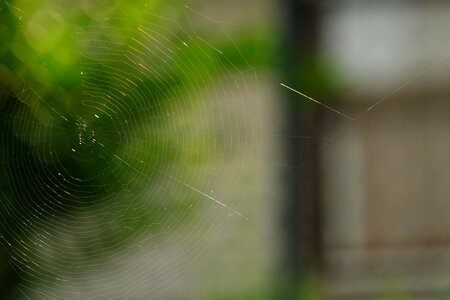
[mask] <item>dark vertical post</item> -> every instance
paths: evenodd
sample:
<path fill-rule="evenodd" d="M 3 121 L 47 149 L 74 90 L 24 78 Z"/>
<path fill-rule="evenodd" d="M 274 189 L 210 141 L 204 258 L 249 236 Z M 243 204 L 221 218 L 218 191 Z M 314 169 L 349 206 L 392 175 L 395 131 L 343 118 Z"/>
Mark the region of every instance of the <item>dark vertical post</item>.
<path fill-rule="evenodd" d="M 285 125 L 283 134 L 290 137 L 285 144 L 285 154 L 288 165 L 295 168 L 287 168 L 283 176 L 283 181 L 286 187 L 285 202 L 282 218 L 282 227 L 284 246 L 281 261 L 281 267 L 277 297 L 285 299 L 298 299 L 300 286 L 313 271 L 317 270 L 320 260 L 321 249 L 320 222 L 319 171 L 317 154 L 318 146 L 316 139 L 300 138 L 300 136 L 311 137 L 317 136 L 317 117 L 319 109 L 315 104 L 288 90 L 284 90 L 282 95 L 286 98 Z M 297 0 L 280 0 L 283 6 L 285 33 L 280 55 L 280 61 L 282 77 L 285 83 L 306 93 L 315 93 L 314 86 L 321 86 L 313 81 L 321 78 L 312 79 L 308 76 L 314 73 L 318 50 L 319 28 L 319 1 Z"/>

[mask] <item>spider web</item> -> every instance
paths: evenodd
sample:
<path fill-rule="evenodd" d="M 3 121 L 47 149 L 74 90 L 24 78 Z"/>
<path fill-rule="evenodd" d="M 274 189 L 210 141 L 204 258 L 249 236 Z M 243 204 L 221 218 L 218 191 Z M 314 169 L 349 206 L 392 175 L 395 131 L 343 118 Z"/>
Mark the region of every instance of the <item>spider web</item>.
<path fill-rule="evenodd" d="M 254 121 L 251 116 L 226 106 L 231 102 L 239 102 L 248 97 L 247 79 L 237 76 L 237 70 L 221 51 L 196 33 L 190 22 L 180 23 L 183 15 L 177 19 L 149 13 L 142 19 L 103 17 L 88 25 L 74 29 L 73 38 L 78 46 L 79 66 L 79 88 L 76 93 L 59 88 L 49 94 L 22 70 L 16 70 L 17 77 L 3 104 L 1 123 L 1 145 L 2 164 L 0 194 L 2 206 L 1 241 L 7 252 L 9 261 L 21 279 L 20 293 L 31 298 L 70 298 L 87 296 L 91 298 L 125 297 L 156 297 L 171 284 L 205 248 L 211 238 L 234 216 L 246 219 L 230 189 L 222 184 L 222 177 L 230 171 L 224 165 L 233 149 L 253 144 Z M 175 258 L 165 255 L 165 248 L 174 243 L 182 250 Z M 61 80 L 44 64 L 47 76 L 56 84 Z M 6 2 L 2 7 L 21 13 L 20 9 Z M 186 223 L 190 224 L 188 229 L 182 230 Z M 244 164 L 239 171 L 245 174 Z"/>

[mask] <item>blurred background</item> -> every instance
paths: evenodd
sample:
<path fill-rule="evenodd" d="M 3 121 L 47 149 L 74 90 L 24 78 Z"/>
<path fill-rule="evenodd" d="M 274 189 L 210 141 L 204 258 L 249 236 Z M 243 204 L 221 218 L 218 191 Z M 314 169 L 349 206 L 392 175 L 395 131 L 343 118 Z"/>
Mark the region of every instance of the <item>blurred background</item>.
<path fill-rule="evenodd" d="M 97 1 L 1 0 L 0 5 L 0 275 L 0 299 L 450 299 L 450 184 L 450 131 L 448 78 L 450 70 L 450 39 L 446 36 L 450 23 L 450 4 L 443 1 L 370 1 L 246 0 Z"/>

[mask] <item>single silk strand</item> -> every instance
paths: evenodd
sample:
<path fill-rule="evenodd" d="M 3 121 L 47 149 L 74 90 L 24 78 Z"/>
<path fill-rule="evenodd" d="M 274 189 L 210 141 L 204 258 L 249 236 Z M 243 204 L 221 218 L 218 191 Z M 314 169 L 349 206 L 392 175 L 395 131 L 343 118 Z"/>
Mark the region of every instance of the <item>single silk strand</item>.
<path fill-rule="evenodd" d="M 321 102 L 295 89 L 291 87 L 286 85 L 287 84 L 280 83 L 280 85 L 287 89 L 288 89 L 302 96 L 307 99 L 312 101 L 317 104 L 322 106 L 340 115 L 352 121 L 354 121 L 354 119 L 343 113 Z"/>

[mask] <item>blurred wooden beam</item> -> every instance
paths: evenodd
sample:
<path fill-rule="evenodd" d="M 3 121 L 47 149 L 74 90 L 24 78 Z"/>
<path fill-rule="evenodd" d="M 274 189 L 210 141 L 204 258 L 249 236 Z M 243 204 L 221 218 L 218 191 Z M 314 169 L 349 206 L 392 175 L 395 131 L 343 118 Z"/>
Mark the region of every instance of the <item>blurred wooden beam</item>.
<path fill-rule="evenodd" d="M 317 155 L 319 144 L 317 139 L 310 139 L 290 138 L 285 145 L 285 160 L 290 167 L 283 173 L 283 181 L 285 185 L 285 199 L 282 220 L 282 229 L 284 246 L 282 252 L 278 292 L 277 297 L 284 299 L 298 299 L 300 285 L 307 279 L 310 274 L 319 269 L 321 260 L 320 195 L 319 161 Z M 280 0 L 284 14 L 283 17 L 285 34 L 282 45 L 279 59 L 283 81 L 287 84 L 304 89 L 307 94 L 309 90 L 308 83 L 301 81 L 314 66 L 318 51 L 320 18 L 319 7 L 319 1 L 285 0 Z M 319 109 L 314 103 L 309 102 L 288 90 L 283 90 L 283 95 L 285 99 L 285 125 L 283 135 L 316 137 L 319 135 L 317 126 Z"/>

